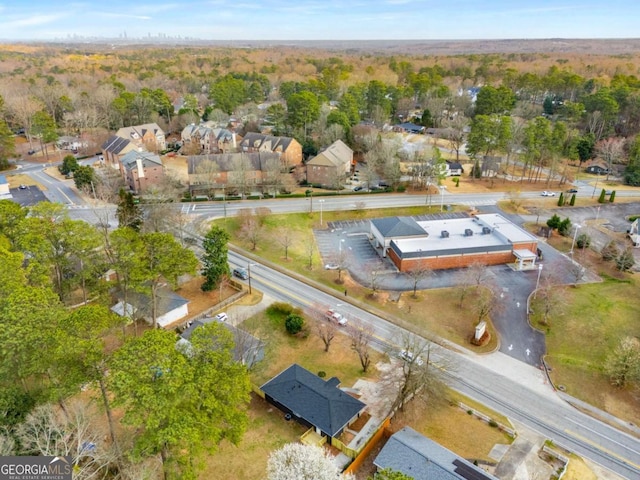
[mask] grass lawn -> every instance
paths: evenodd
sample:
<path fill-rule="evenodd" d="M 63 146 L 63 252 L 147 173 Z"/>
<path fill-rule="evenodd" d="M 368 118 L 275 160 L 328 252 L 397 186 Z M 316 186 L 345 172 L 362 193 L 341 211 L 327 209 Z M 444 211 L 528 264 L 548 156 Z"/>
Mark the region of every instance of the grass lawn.
<path fill-rule="evenodd" d="M 259 386 L 288 367 L 295 362 L 312 372 L 316 374 L 321 371 L 326 372 L 326 379 L 335 376 L 339 378 L 342 386 L 351 387 L 358 378 L 376 379 L 377 373 L 374 365 L 379 361 L 384 359 L 384 354 L 373 352 L 371 365 L 367 374 L 363 374 L 357 354 L 351 350 L 351 344 L 349 338 L 341 332 L 337 334 L 331 344 L 329 352 L 324 352 L 324 344 L 315 332 L 313 327 L 307 319 L 308 336 L 291 336 L 285 331 L 284 320 L 279 316 L 264 312 L 243 322 L 242 327 L 256 334 L 267 343 L 266 358 L 251 373 L 252 382 Z"/>
<path fill-rule="evenodd" d="M 637 392 L 630 387 L 625 389 L 614 389 L 603 371 L 603 366 L 608 356 L 624 336 L 640 337 L 640 298 L 637 278 L 629 276 L 624 280 L 605 278 L 604 283 L 583 285 L 576 288 L 568 287 L 564 288 L 564 309 L 562 313 L 554 316 L 547 329 L 547 360 L 552 369 L 552 379 L 555 385 L 563 385 L 568 393 L 606 411 L 636 424 L 640 423 L 640 403 L 637 397 Z M 540 326 L 538 317 L 534 315 L 532 319 L 534 325 Z M 542 310 L 533 304 L 534 311 Z"/>

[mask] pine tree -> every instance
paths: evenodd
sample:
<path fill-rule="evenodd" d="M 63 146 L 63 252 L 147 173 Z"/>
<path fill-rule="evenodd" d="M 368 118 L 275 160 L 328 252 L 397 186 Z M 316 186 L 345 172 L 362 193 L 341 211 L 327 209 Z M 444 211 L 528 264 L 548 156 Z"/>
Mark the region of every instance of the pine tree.
<path fill-rule="evenodd" d="M 557 205 L 560 206 L 564 206 L 565 201 L 564 198 L 564 194 L 565 193 L 561 192 L 559 197 L 558 200 Z"/>
<path fill-rule="evenodd" d="M 574 206 L 575 204 L 576 198 L 576 194 L 573 194 L 570 200 L 570 206 Z"/>
<path fill-rule="evenodd" d="M 613 203 L 615 199 L 616 192 L 614 189 L 611 194 L 609 200 L 610 203 Z"/>

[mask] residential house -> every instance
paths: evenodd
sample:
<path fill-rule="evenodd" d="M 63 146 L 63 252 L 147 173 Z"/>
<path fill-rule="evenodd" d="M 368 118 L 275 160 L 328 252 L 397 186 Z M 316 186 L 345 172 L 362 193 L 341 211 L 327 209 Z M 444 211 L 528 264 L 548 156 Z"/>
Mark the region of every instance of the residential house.
<path fill-rule="evenodd" d="M 331 378 L 326 381 L 297 364 L 293 364 L 263 385 L 261 389 L 267 401 L 274 405 L 300 423 L 315 430 L 317 434 L 331 438 L 338 437 L 344 429 L 357 420 L 366 407 L 364 403 L 338 388 L 340 381 L 335 377 Z"/>
<path fill-rule="evenodd" d="M 130 141 L 139 147 L 143 147 L 148 150 L 158 152 L 166 150 L 166 142 L 165 133 L 155 122 L 147 124 L 120 128 L 115 135 L 119 137 Z"/>
<path fill-rule="evenodd" d="M 169 289 L 160 289 L 157 294 L 156 303 L 156 319 L 158 327 L 165 327 L 174 323 L 188 315 L 188 305 L 189 301 Z M 133 291 L 127 293 L 127 302 L 125 303 L 122 293 L 117 293 L 118 302 L 110 310 L 123 317 L 127 317 L 133 319 L 143 319 L 152 324 L 152 296 Z"/>
<path fill-rule="evenodd" d="M 393 127 L 393 130 L 396 132 L 417 134 L 424 133 L 426 129 L 422 126 L 409 122 L 403 122 L 405 123 L 398 124 Z"/>
<path fill-rule="evenodd" d="M 464 170 L 461 163 L 456 161 L 451 161 L 447 160 L 446 163 L 447 173 L 446 171 L 447 176 L 459 176 L 463 174 Z"/>
<path fill-rule="evenodd" d="M 296 140 L 289 137 L 282 137 L 260 134 L 261 133 L 248 132 L 240 142 L 239 145 L 242 152 L 250 153 L 255 152 L 272 152 L 280 154 L 283 165 L 289 168 L 293 168 L 302 162 L 302 145 Z"/>
<path fill-rule="evenodd" d="M 84 148 L 88 147 L 88 143 L 86 141 L 82 141 L 79 137 L 67 136 L 60 136 L 56 142 L 56 147 L 60 150 L 78 151 L 80 148 Z"/>
<path fill-rule="evenodd" d="M 114 135 L 104 142 L 101 148 L 103 161 L 104 161 L 106 165 L 118 170 L 121 170 L 120 158 L 131 151 L 136 151 L 139 147 L 129 140 Z"/>
<path fill-rule="evenodd" d="M 120 158 L 121 174 L 126 184 L 132 192 L 139 193 L 145 191 L 149 186 L 158 184 L 162 182 L 164 178 L 164 169 L 161 158 L 156 154 L 142 150 L 132 150 Z"/>
<path fill-rule="evenodd" d="M 348 147 L 343 141 L 337 140 L 327 148 L 306 163 L 306 176 L 308 184 L 334 188 L 341 188 L 343 182 L 350 173 L 353 163 L 353 150 Z"/>
<path fill-rule="evenodd" d="M 378 471 L 388 469 L 402 473 L 415 480 L 498 480 L 494 476 L 409 427 L 405 427 L 391 436 L 373 462 Z"/>
<path fill-rule="evenodd" d="M 226 195 L 235 190 L 242 195 L 263 188 L 265 179 L 270 176 L 266 173 L 273 170 L 279 171 L 281 164 L 280 154 L 269 152 L 254 152 L 252 153 L 234 153 L 188 156 L 188 165 L 189 187 L 191 195 L 206 194 L 212 190 L 225 190 Z"/>
<path fill-rule="evenodd" d="M 600 165 L 595 164 L 587 167 L 585 170 L 588 173 L 600 175 L 605 175 L 609 173 L 609 169 L 605 167 Z"/>
<path fill-rule="evenodd" d="M 234 341 L 234 346 L 233 355 L 235 361 L 241 363 L 250 369 L 256 364 L 264 359 L 265 353 L 265 344 L 262 340 L 239 328 L 234 326 L 227 322 L 220 322 L 224 327 L 232 333 Z M 205 324 L 203 321 L 197 320 L 190 324 L 188 328 L 182 333 L 179 342 L 188 350 L 190 343 L 190 339 L 194 331 Z M 209 320 L 217 321 L 212 319 Z"/>
<path fill-rule="evenodd" d="M 194 144 L 199 144 L 201 151 L 205 153 L 228 153 L 237 150 L 237 141 L 235 132 L 226 129 L 213 126 L 212 121 L 198 125 L 192 124 L 185 127 L 181 133 L 181 138 L 183 145 Z"/>

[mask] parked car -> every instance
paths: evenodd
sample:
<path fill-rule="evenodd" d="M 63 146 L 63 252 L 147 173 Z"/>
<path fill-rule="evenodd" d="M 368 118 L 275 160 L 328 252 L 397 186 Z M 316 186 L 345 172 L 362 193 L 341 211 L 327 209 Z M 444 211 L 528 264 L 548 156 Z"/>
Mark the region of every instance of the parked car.
<path fill-rule="evenodd" d="M 357 192 L 363 190 L 363 187 L 361 186 L 357 186 L 353 188 L 353 191 Z"/>
<path fill-rule="evenodd" d="M 400 353 L 400 358 L 409 363 L 413 361 L 414 361 L 414 353 L 409 350 L 402 350 Z M 423 361 L 421 357 L 419 356 L 415 358 L 415 363 L 419 366 L 423 365 Z"/>
<path fill-rule="evenodd" d="M 336 263 L 327 263 L 324 268 L 327 270 L 335 270 L 339 269 L 339 265 Z"/>
<path fill-rule="evenodd" d="M 554 197 L 556 193 L 548 191 L 543 191 L 541 194 L 541 196 L 548 197 Z"/>
<path fill-rule="evenodd" d="M 578 193 L 578 190 L 574 188 L 570 188 L 572 189 L 569 189 L 565 192 L 570 193 Z"/>
<path fill-rule="evenodd" d="M 227 312 L 221 312 L 214 317 L 215 319 L 221 322 L 226 322 L 228 319 L 228 315 L 225 313 Z"/>
<path fill-rule="evenodd" d="M 242 268 L 235 268 L 233 271 L 233 276 L 239 278 L 243 280 L 247 280 L 249 277 L 248 272 L 246 269 Z"/>
<path fill-rule="evenodd" d="M 19 187 L 19 189 L 23 190 L 28 188 L 25 184 L 21 184 Z"/>
<path fill-rule="evenodd" d="M 339 324 L 341 326 L 343 326 L 347 324 L 347 319 L 341 314 L 334 310 L 330 309 L 325 314 L 326 319 L 329 321 L 335 322 Z"/>

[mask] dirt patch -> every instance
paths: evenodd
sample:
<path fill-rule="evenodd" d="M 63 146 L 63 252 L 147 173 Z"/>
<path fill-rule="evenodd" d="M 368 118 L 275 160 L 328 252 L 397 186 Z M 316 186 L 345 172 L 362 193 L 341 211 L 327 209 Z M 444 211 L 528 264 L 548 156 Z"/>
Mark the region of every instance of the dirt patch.
<path fill-rule="evenodd" d="M 178 180 L 186 184 L 188 183 L 188 160 L 186 156 L 180 155 L 163 155 L 162 158 L 163 165 L 168 173 Z"/>
<path fill-rule="evenodd" d="M 187 282 L 182 284 L 176 293 L 191 301 L 188 306 L 190 316 L 196 315 L 218 304 L 223 300 L 238 292 L 237 290 L 227 285 L 209 292 L 204 292 L 200 289 L 204 281 L 204 277 L 198 276 Z"/>

